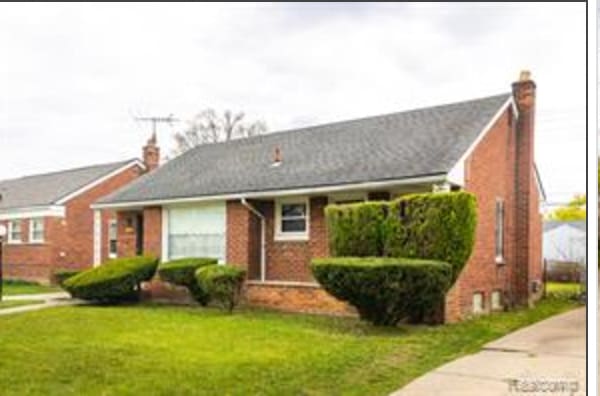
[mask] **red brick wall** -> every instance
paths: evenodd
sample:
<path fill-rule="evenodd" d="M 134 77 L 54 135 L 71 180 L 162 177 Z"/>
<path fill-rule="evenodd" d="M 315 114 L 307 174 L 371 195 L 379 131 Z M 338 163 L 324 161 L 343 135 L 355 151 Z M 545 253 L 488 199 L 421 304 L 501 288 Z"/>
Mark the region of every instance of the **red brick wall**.
<path fill-rule="evenodd" d="M 143 214 L 144 229 L 143 244 L 143 254 L 152 255 L 157 257 L 161 257 L 162 244 L 162 240 L 161 236 L 162 232 L 162 212 L 161 207 L 149 207 L 144 209 Z"/>
<path fill-rule="evenodd" d="M 257 220 L 255 215 L 239 201 L 227 201 L 226 206 L 226 259 L 227 263 L 241 267 L 248 271 L 248 277 L 252 278 L 258 276 L 258 264 L 256 251 L 260 249 L 260 237 L 259 232 L 255 226 Z M 256 206 L 256 203 L 250 203 Z"/>
<path fill-rule="evenodd" d="M 26 242 L 20 245 L 6 244 L 4 255 L 5 266 L 7 277 L 32 280 L 43 282 L 48 282 L 53 271 L 62 268 L 87 268 L 93 265 L 93 221 L 94 215 L 90 205 L 101 197 L 106 195 L 128 183 L 139 175 L 140 170 L 137 166 L 133 166 L 87 191 L 67 202 L 64 218 L 52 217 L 45 217 L 44 244 L 30 244 Z M 107 254 L 108 236 L 108 221 L 115 215 L 110 212 L 105 212 L 102 217 L 102 247 L 104 254 Z M 23 221 L 23 239 L 27 242 L 29 218 Z"/>
<path fill-rule="evenodd" d="M 519 146 L 533 144 L 533 139 L 521 137 L 513 118 L 512 109 L 508 109 L 499 119 L 469 157 L 465 166 L 466 190 L 475 194 L 477 198 L 478 221 L 474 251 L 454 286 L 447 295 L 446 304 L 446 320 L 451 322 L 459 320 L 471 314 L 473 293 L 482 292 L 484 296 L 484 311 L 491 310 L 491 293 L 497 289 L 503 293 L 503 305 L 524 304 L 532 297 L 530 293 L 531 281 L 536 280 L 541 281 L 541 261 L 542 221 L 539 209 L 539 195 L 533 174 L 533 153 L 532 148 L 528 160 L 517 166 L 517 150 Z M 495 203 L 497 198 L 502 198 L 505 208 L 504 229 L 504 263 L 500 265 L 495 263 Z M 523 180 L 527 180 L 527 188 L 523 191 Z M 517 202 L 517 188 L 521 189 L 518 194 L 521 202 Z M 524 164 L 528 164 L 527 169 L 522 172 Z M 523 177 L 522 173 L 528 173 L 527 177 Z"/>
<path fill-rule="evenodd" d="M 324 209 L 327 204 L 327 197 L 312 197 L 310 201 L 309 239 L 305 241 L 275 241 L 275 204 L 271 201 L 263 204 L 262 209 L 267 219 L 266 224 L 266 280 L 277 280 L 303 282 L 314 282 L 309 266 L 311 258 L 328 256 L 328 243 L 324 213 Z"/>
<path fill-rule="evenodd" d="M 245 285 L 245 303 L 250 305 L 276 309 L 285 311 L 323 314 L 356 315 L 356 311 L 350 306 L 334 298 L 318 286 L 302 285 L 262 284 L 256 284 L 250 283 Z"/>
<path fill-rule="evenodd" d="M 508 109 L 497 121 L 488 133 L 477 146 L 468 159 L 465 168 L 465 190 L 474 193 L 477 199 L 478 224 L 476 230 L 475 246 L 472 254 L 453 287 L 447 295 L 446 314 L 446 321 L 456 321 L 472 312 L 472 298 L 474 292 L 483 292 L 486 311 L 490 308 L 492 290 L 506 290 L 509 286 L 511 268 L 514 264 L 514 239 L 509 237 L 515 230 L 514 217 L 510 215 L 514 210 L 514 163 L 515 137 L 511 130 L 512 117 Z M 505 223 L 504 264 L 497 265 L 495 255 L 495 212 L 497 198 L 504 200 L 505 214 Z"/>

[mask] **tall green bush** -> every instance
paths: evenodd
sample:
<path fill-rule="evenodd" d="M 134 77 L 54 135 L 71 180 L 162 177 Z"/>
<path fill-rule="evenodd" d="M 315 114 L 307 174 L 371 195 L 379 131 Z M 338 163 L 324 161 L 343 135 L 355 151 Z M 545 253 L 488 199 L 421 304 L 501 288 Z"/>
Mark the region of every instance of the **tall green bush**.
<path fill-rule="evenodd" d="M 474 243 L 477 218 L 475 196 L 466 192 L 450 192 L 446 193 L 429 193 L 408 195 L 390 202 L 370 202 L 342 205 L 329 205 L 325 211 L 327 221 L 331 256 L 366 257 L 372 256 L 381 257 L 401 257 L 439 260 L 451 264 L 453 268 L 453 280 L 457 277 L 471 254 Z"/>
<path fill-rule="evenodd" d="M 452 265 L 453 271 L 453 281 L 457 278 L 472 252 L 475 239 L 475 231 L 477 219 L 476 204 L 474 195 L 464 192 L 450 192 L 448 193 L 434 193 L 410 195 L 391 202 L 385 225 L 385 232 L 384 255 L 392 257 L 424 258 L 443 261 Z"/>
<path fill-rule="evenodd" d="M 329 205 L 325 210 L 330 241 L 330 248 L 333 256 L 355 256 L 359 257 L 376 256 L 382 256 L 384 245 L 384 224 L 387 212 L 387 203 L 381 202 L 366 202 L 364 203 L 359 203 L 340 205 Z"/>
<path fill-rule="evenodd" d="M 337 257 L 313 260 L 311 267 L 314 276 L 324 289 L 335 297 L 350 304 L 356 308 L 361 318 L 374 324 L 392 326 L 405 319 L 414 322 L 420 322 L 435 316 L 436 310 L 442 303 L 445 295 L 451 284 L 452 267 L 448 264 L 436 261 L 399 258 L 371 258 Z"/>

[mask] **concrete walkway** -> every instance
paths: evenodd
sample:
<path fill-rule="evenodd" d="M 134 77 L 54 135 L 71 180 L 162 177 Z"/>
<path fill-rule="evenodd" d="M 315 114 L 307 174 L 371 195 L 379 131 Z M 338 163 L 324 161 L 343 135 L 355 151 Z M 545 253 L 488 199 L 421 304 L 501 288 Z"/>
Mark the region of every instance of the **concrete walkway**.
<path fill-rule="evenodd" d="M 3 300 L 8 301 L 31 300 L 42 300 L 43 302 L 28 305 L 18 306 L 10 308 L 0 308 L 0 316 L 32 311 L 61 306 L 76 305 L 85 303 L 81 300 L 71 299 L 69 294 L 64 292 L 55 292 L 57 293 L 33 294 L 16 295 L 8 296 L 4 296 Z"/>
<path fill-rule="evenodd" d="M 488 344 L 478 353 L 458 359 L 434 370 L 415 380 L 392 395 L 399 396 L 420 396 L 521 395 L 586 395 L 586 312 L 584 307 L 550 318 L 510 334 Z"/>

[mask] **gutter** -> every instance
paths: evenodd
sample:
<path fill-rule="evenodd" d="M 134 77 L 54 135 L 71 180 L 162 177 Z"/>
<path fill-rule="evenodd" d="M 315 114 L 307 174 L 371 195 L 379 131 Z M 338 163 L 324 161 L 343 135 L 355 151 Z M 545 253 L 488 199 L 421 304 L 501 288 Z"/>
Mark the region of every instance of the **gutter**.
<path fill-rule="evenodd" d="M 241 204 L 244 206 L 261 220 L 261 241 L 260 264 L 260 276 L 261 282 L 265 282 L 266 278 L 266 220 L 264 215 L 258 211 L 255 207 L 248 203 L 246 197 L 241 197 Z"/>
<path fill-rule="evenodd" d="M 233 200 L 240 200 L 247 197 L 256 198 L 269 198 L 299 195 L 311 195 L 369 189 L 379 189 L 390 188 L 419 183 L 433 183 L 446 181 L 448 174 L 442 172 L 440 173 L 399 179 L 331 185 L 298 188 L 294 189 L 286 189 L 257 191 L 190 197 L 145 200 L 139 201 L 132 201 L 100 203 L 92 203 L 91 209 L 132 209 L 147 206 L 157 206 L 170 204 L 187 203 L 193 203 L 210 201 Z"/>

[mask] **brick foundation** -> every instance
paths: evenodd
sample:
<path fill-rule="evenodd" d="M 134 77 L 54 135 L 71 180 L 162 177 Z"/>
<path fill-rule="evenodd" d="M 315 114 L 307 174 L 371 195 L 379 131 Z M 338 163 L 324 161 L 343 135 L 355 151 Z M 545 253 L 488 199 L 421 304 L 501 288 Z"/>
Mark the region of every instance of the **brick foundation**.
<path fill-rule="evenodd" d="M 264 307 L 283 311 L 309 313 L 322 314 L 345 315 L 356 315 L 356 311 L 348 305 L 332 297 L 317 285 L 305 284 L 295 284 L 282 282 L 260 283 L 249 281 L 245 287 L 245 302 L 251 306 Z"/>

